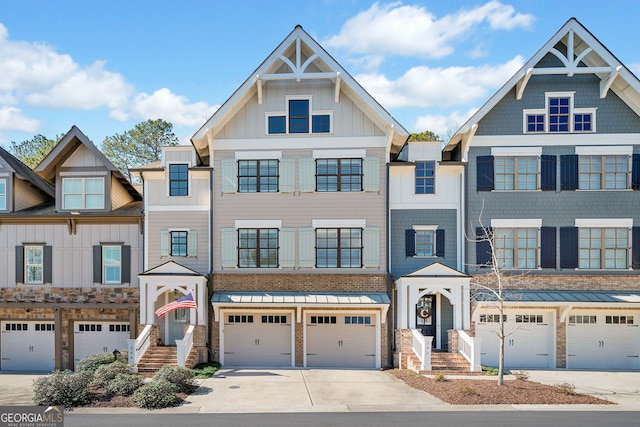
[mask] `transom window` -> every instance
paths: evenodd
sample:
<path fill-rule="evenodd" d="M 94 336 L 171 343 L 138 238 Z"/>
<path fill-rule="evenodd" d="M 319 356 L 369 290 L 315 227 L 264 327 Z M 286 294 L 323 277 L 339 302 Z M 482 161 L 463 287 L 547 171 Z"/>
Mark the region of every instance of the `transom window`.
<path fill-rule="evenodd" d="M 605 323 L 608 324 L 624 324 L 633 325 L 634 323 L 634 316 L 626 315 L 608 315 L 606 316 L 605 317 Z"/>
<path fill-rule="evenodd" d="M 318 228 L 316 231 L 316 267 L 321 268 L 358 268 L 362 267 L 362 228 Z"/>
<path fill-rule="evenodd" d="M 7 196 L 6 191 L 7 193 L 6 179 L 0 179 L 0 210 L 6 210 L 7 207 L 6 202 Z"/>
<path fill-rule="evenodd" d="M 104 283 L 121 283 L 121 245 L 106 245 L 102 247 L 103 251 L 103 278 Z"/>
<path fill-rule="evenodd" d="M 435 161 L 418 161 L 415 165 L 415 194 L 435 194 Z"/>
<path fill-rule="evenodd" d="M 104 209 L 105 193 L 103 178 L 62 178 L 63 196 L 63 209 Z"/>
<path fill-rule="evenodd" d="M 188 196 L 188 164 L 169 164 L 169 176 L 170 196 Z"/>
<path fill-rule="evenodd" d="M 186 257 L 188 250 L 187 251 L 188 246 L 187 242 L 188 236 L 188 231 L 170 231 L 171 241 L 171 251 L 170 255 L 177 257 Z"/>
<path fill-rule="evenodd" d="M 238 229 L 238 259 L 240 268 L 278 268 L 278 252 L 279 248 L 278 235 L 278 229 L 258 228 L 260 229 Z"/>
<path fill-rule="evenodd" d="M 503 229 L 497 228 L 494 232 L 494 242 L 496 251 L 496 255 L 500 268 L 537 269 L 538 239 L 538 228 L 519 228 Z"/>
<path fill-rule="evenodd" d="M 416 256 L 423 256 L 425 257 L 434 256 L 435 252 L 435 230 L 415 230 L 415 246 Z"/>
<path fill-rule="evenodd" d="M 538 158 L 533 156 L 518 157 L 507 156 L 503 157 L 495 157 L 495 190 L 536 190 L 538 186 Z"/>
<path fill-rule="evenodd" d="M 316 159 L 316 188 L 318 192 L 358 192 L 363 190 L 362 182 L 363 178 L 363 159 Z"/>
<path fill-rule="evenodd" d="M 579 189 L 591 190 L 592 189 L 624 189 L 628 188 L 629 172 L 629 156 L 623 155 L 579 155 Z"/>
<path fill-rule="evenodd" d="M 43 284 L 43 279 L 44 266 L 43 263 L 43 246 L 24 246 L 25 262 L 25 283 L 30 284 Z"/>
<path fill-rule="evenodd" d="M 238 191 L 243 193 L 264 192 L 278 192 L 279 170 L 279 160 L 271 159 L 273 160 L 238 160 L 238 181 L 239 186 Z"/>
<path fill-rule="evenodd" d="M 584 269 L 624 269 L 628 267 L 629 237 L 629 230 L 626 228 L 579 228 L 579 268 Z"/>
<path fill-rule="evenodd" d="M 596 324 L 597 317 L 596 316 L 588 315 L 570 315 L 569 318 L 569 323 L 572 324 Z"/>
<path fill-rule="evenodd" d="M 288 108 L 287 113 L 267 113 L 267 134 L 288 134 L 331 133 L 331 112 L 316 111 L 312 111 L 311 99 L 289 99 L 287 105 Z"/>

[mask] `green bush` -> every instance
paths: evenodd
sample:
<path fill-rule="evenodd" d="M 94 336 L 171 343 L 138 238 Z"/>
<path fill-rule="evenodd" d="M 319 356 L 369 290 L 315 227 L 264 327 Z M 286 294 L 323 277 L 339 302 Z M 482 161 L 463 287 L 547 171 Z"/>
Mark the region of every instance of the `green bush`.
<path fill-rule="evenodd" d="M 178 387 L 178 392 L 190 393 L 194 391 L 197 387 L 196 381 L 194 379 L 194 373 L 188 368 L 177 366 L 164 366 L 157 372 L 153 378 L 153 380 L 164 380 L 174 384 Z"/>
<path fill-rule="evenodd" d="M 191 369 L 194 374 L 194 378 L 199 379 L 209 378 L 219 369 L 221 365 L 217 362 L 203 362 L 205 363 L 200 363 Z"/>
<path fill-rule="evenodd" d="M 101 365 L 97 367 L 93 374 L 93 379 L 90 384 L 90 387 L 95 387 L 99 388 L 104 387 L 119 374 L 126 374 L 130 373 L 130 366 L 127 364 L 119 361 L 107 364 Z"/>
<path fill-rule="evenodd" d="M 132 394 L 144 384 L 144 378 L 138 375 L 126 373 L 118 373 L 114 379 L 110 380 L 106 386 L 106 392 L 110 395 L 128 396 Z"/>
<path fill-rule="evenodd" d="M 88 371 L 93 373 L 99 366 L 112 363 L 114 362 L 114 355 L 111 353 L 101 353 L 88 356 L 84 358 L 79 361 L 76 367 L 76 372 L 83 371 Z"/>
<path fill-rule="evenodd" d="M 56 405 L 68 407 L 77 406 L 90 403 L 93 397 L 88 389 L 88 385 L 91 380 L 91 374 L 85 371 L 74 373 L 68 370 L 63 371 L 55 371 L 49 375 L 38 378 L 34 382 L 34 402 L 38 405 Z"/>
<path fill-rule="evenodd" d="M 181 401 L 175 394 L 178 390 L 176 385 L 168 381 L 160 379 L 154 379 L 149 383 L 144 385 L 135 391 L 132 396 L 132 400 L 137 407 L 151 409 L 158 409 L 175 406 Z"/>

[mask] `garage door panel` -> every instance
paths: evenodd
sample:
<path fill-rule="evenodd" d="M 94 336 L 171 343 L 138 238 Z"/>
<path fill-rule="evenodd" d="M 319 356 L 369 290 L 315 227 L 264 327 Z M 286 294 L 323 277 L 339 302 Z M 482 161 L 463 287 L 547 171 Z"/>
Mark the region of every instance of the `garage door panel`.
<path fill-rule="evenodd" d="M 127 349 L 127 341 L 130 337 L 130 325 L 124 322 L 76 322 L 74 325 L 74 368 L 82 358 L 93 354 L 108 353 L 117 350 Z"/>
<path fill-rule="evenodd" d="M 1 360 L 0 369 L 8 371 L 52 371 L 55 366 L 55 328 L 53 322 L 13 321 L 7 321 L 0 324 L 1 332 L 0 336 Z"/>

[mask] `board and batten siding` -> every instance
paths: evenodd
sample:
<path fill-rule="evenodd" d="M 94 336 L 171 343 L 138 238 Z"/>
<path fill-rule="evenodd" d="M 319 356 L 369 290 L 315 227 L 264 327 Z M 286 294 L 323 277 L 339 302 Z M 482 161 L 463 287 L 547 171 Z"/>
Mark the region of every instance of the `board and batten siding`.
<path fill-rule="evenodd" d="M 143 237 L 140 233 L 140 225 L 136 224 L 79 224 L 75 235 L 69 233 L 67 224 L 31 224 L 3 225 L 0 229 L 0 286 L 16 286 L 16 274 L 15 268 L 16 260 L 16 252 L 15 247 L 28 243 L 41 243 L 52 247 L 52 282 L 49 286 L 66 288 L 75 287 L 93 287 L 93 246 L 102 243 L 121 243 L 131 247 L 131 283 L 124 286 L 138 286 L 137 274 L 142 273 L 143 243 Z M 20 283 L 17 286 L 31 286 Z"/>
<path fill-rule="evenodd" d="M 93 154 L 93 152 L 83 145 L 80 145 L 73 153 L 60 167 L 63 168 L 78 168 L 89 167 L 94 168 L 98 167 L 102 168 L 106 168 L 105 164 Z"/>
<path fill-rule="evenodd" d="M 166 174 L 149 174 L 149 178 L 145 176 L 145 204 L 147 208 L 175 206 L 178 207 L 201 206 L 209 207 L 210 196 L 209 179 L 209 171 L 191 171 L 189 185 L 190 185 L 189 196 L 181 197 L 168 197 L 168 170 L 167 168 Z"/>
<path fill-rule="evenodd" d="M 169 261 L 174 261 L 184 266 L 204 275 L 209 272 L 209 211 L 186 211 L 153 211 L 147 212 L 147 244 L 148 264 L 149 268 L 159 265 Z M 162 232 L 170 229 L 183 230 L 189 229 L 197 232 L 197 254 L 193 256 L 181 257 L 161 256 L 162 244 L 161 245 Z"/>

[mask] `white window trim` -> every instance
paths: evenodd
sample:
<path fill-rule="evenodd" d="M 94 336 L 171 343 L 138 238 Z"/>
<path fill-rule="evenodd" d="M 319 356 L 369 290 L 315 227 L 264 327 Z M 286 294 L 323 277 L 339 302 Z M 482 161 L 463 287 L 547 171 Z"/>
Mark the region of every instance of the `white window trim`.
<path fill-rule="evenodd" d="M 312 222 L 312 226 L 315 230 L 315 228 L 362 228 L 366 227 L 366 219 L 313 219 Z"/>
<path fill-rule="evenodd" d="M 7 186 L 8 188 L 7 179 L 5 178 L 0 178 L 0 183 L 4 183 L 4 192 L 0 194 L 0 200 L 3 200 L 4 204 L 0 204 L 0 211 L 4 211 L 7 210 L 7 198 L 8 200 L 7 193 Z"/>
<path fill-rule="evenodd" d="M 575 226 L 579 228 L 627 228 L 631 229 L 633 226 L 633 218 L 605 218 L 599 219 L 579 218 L 575 218 Z"/>
<path fill-rule="evenodd" d="M 549 92 L 545 93 L 545 133 L 561 134 L 565 134 L 574 133 L 573 129 L 574 129 L 573 111 L 574 109 L 574 99 L 575 91 L 571 91 L 567 92 Z M 549 113 L 549 98 L 563 98 L 565 97 L 569 98 L 569 108 L 568 117 L 569 115 L 568 132 L 550 132 Z"/>
<path fill-rule="evenodd" d="M 282 151 L 241 151 L 235 153 L 235 160 L 265 160 L 276 159 L 278 160 L 282 158 Z"/>
<path fill-rule="evenodd" d="M 429 231 L 433 232 L 433 244 L 432 242 L 433 250 L 433 255 L 417 255 L 417 242 L 414 242 L 416 254 L 412 258 L 437 258 L 436 254 L 436 231 L 440 227 L 436 225 L 413 225 L 412 228 L 415 231 Z M 417 240 L 417 236 L 413 238 Z"/>
<path fill-rule="evenodd" d="M 351 149 L 349 150 L 313 150 L 312 155 L 313 159 L 320 159 L 343 158 L 366 158 L 366 149 Z"/>
<path fill-rule="evenodd" d="M 494 228 L 541 228 L 542 224 L 542 219 L 491 219 L 491 227 Z"/>
<path fill-rule="evenodd" d="M 582 108 L 573 108 L 572 110 L 571 117 L 572 127 L 571 133 L 596 133 L 596 113 L 597 107 L 590 107 L 586 108 L 584 107 Z M 574 115 L 577 114 L 591 114 L 592 119 L 591 124 L 592 129 L 588 131 L 583 131 L 585 130 L 579 131 L 575 130 Z"/>
<path fill-rule="evenodd" d="M 428 225 L 416 225 L 412 226 L 412 228 L 417 231 L 433 231 L 437 230 L 439 226 L 435 225 L 432 226 Z"/>
<path fill-rule="evenodd" d="M 235 225 L 234 225 L 236 229 L 243 229 L 247 228 L 250 229 L 271 228 L 275 228 L 279 229 L 282 228 L 282 220 L 235 220 Z"/>
<path fill-rule="evenodd" d="M 633 146 L 575 146 L 575 154 L 580 155 L 623 155 L 632 156 L 633 152 Z"/>
<path fill-rule="evenodd" d="M 168 228 L 167 230 L 169 233 L 174 232 L 188 232 L 192 230 L 189 228 Z"/>
<path fill-rule="evenodd" d="M 277 112 L 266 112 L 264 113 L 265 117 L 265 125 L 264 132 L 265 130 L 265 135 L 270 136 L 276 136 L 286 135 L 288 134 L 287 113 L 286 111 L 281 111 Z M 269 133 L 269 118 L 272 117 L 279 117 L 284 115 L 285 119 L 285 133 Z"/>
<path fill-rule="evenodd" d="M 24 245 L 24 283 L 29 285 L 38 284 L 44 284 L 44 271 L 45 267 L 44 262 L 44 245 L 32 244 L 30 245 Z M 39 248 L 41 253 L 41 264 L 27 264 L 27 252 L 29 248 Z M 28 265 L 40 266 L 42 271 L 41 280 L 37 281 L 28 281 Z"/>
<path fill-rule="evenodd" d="M 191 197 L 192 181 L 192 177 L 190 171 L 190 166 L 188 162 L 182 161 L 171 161 L 166 163 L 166 197 L 170 198 Z M 187 164 L 187 183 L 188 181 L 187 196 L 170 196 L 170 184 L 171 180 L 170 175 L 170 165 L 184 165 Z"/>
<path fill-rule="evenodd" d="M 310 129 L 310 134 L 322 135 L 333 134 L 333 111 L 331 110 L 315 110 L 310 113 L 311 126 Z M 316 115 L 329 115 L 330 125 L 328 134 L 327 132 L 320 132 L 314 133 L 312 130 L 313 124 L 313 116 L 315 116 Z"/>
<path fill-rule="evenodd" d="M 107 189 L 107 183 L 104 175 L 88 175 L 84 174 L 81 176 L 69 176 L 61 178 L 61 190 L 62 198 L 61 202 L 63 210 L 105 210 L 105 200 Z M 101 179 L 103 183 L 102 196 L 102 207 L 98 208 L 86 208 L 86 200 L 85 198 L 88 193 L 85 192 L 85 181 L 89 179 Z M 65 204 L 65 196 L 70 193 L 64 192 L 64 183 L 66 179 L 77 180 L 81 180 L 82 184 L 81 194 L 80 192 L 82 203 L 82 207 L 67 207 Z M 71 193 L 72 194 L 78 194 L 76 193 Z M 90 193 L 93 194 L 98 194 L 96 193 Z"/>
<path fill-rule="evenodd" d="M 542 155 L 542 147 L 491 147 L 491 155 L 499 157 L 529 157 L 538 156 L 538 157 Z"/>
<path fill-rule="evenodd" d="M 547 133 L 547 112 L 543 109 L 523 109 L 523 134 L 538 134 Z M 545 119 L 544 120 L 544 130 L 541 132 L 534 132 L 536 131 L 530 132 L 528 131 L 527 120 L 528 115 L 544 115 Z"/>
<path fill-rule="evenodd" d="M 102 278 L 103 276 L 102 284 L 122 284 L 122 245 L 110 244 L 101 244 L 102 256 Z M 113 248 L 115 247 L 119 248 L 120 256 L 120 261 L 118 266 L 119 268 L 119 277 L 117 281 L 107 281 L 106 269 L 107 265 L 105 262 L 106 257 L 105 256 L 105 248 Z"/>

